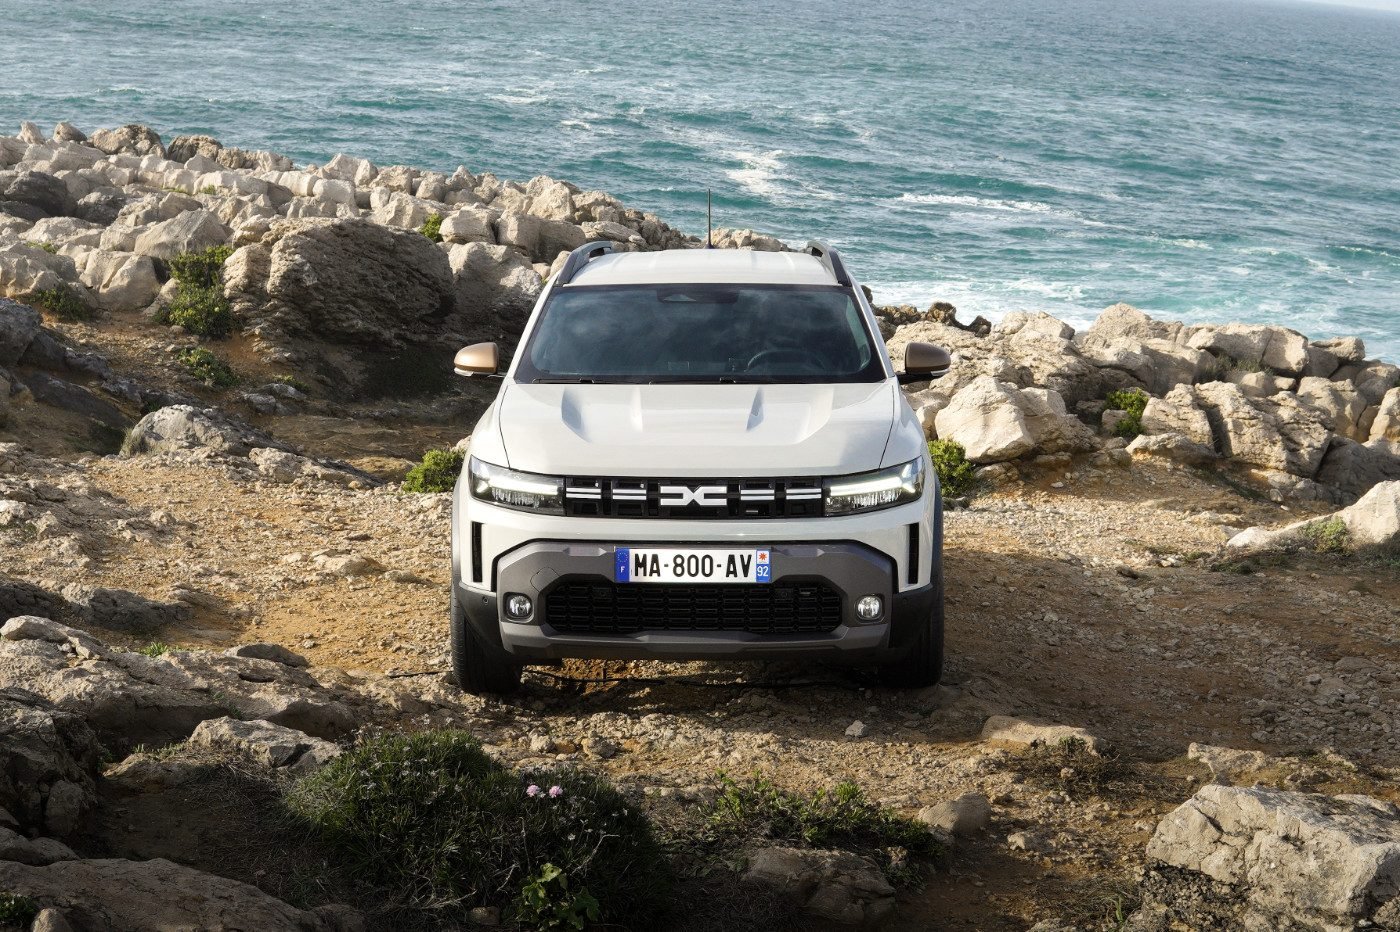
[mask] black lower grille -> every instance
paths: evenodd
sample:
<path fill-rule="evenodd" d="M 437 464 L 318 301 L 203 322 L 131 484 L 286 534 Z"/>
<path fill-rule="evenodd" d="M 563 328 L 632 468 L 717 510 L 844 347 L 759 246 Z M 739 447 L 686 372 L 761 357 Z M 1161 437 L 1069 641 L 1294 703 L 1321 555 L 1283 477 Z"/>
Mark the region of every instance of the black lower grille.
<path fill-rule="evenodd" d="M 632 633 L 642 631 L 741 631 L 759 634 L 825 633 L 835 630 L 841 623 L 841 596 L 835 589 L 819 583 L 755 585 L 618 584 L 598 582 L 571 582 L 558 585 L 545 598 L 545 622 L 565 633 Z"/>

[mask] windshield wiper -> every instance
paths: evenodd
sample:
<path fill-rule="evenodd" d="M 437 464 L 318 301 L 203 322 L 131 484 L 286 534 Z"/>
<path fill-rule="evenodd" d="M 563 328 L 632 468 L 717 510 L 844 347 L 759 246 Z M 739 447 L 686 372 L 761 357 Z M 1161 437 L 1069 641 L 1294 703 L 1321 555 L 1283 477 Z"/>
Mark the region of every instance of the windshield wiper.
<path fill-rule="evenodd" d="M 532 380 L 532 384 L 594 384 L 595 380 L 591 378 L 536 378 Z"/>

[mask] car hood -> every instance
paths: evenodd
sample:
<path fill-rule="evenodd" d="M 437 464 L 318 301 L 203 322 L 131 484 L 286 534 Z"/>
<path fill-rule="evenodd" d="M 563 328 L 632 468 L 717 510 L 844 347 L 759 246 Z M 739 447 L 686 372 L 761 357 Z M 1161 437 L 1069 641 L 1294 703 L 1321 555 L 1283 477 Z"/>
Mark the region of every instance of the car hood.
<path fill-rule="evenodd" d="M 591 385 L 507 384 L 498 400 L 496 418 L 509 467 L 531 472 L 562 475 L 665 476 L 769 476 L 849 473 L 879 468 L 897 411 L 899 397 L 893 382 L 822 385 Z"/>

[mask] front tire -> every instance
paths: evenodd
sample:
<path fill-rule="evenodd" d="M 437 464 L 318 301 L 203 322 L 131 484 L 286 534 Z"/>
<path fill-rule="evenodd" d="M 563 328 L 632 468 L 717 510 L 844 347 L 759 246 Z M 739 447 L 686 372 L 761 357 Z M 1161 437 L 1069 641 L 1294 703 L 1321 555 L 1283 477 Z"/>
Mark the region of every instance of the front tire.
<path fill-rule="evenodd" d="M 934 596 L 928 623 L 920 627 L 919 632 L 905 655 L 898 660 L 880 666 L 878 673 L 882 684 L 891 688 L 914 689 L 934 686 L 941 680 L 944 662 L 944 597 L 941 565 L 936 575 Z"/>
<path fill-rule="evenodd" d="M 452 588 L 450 607 L 451 658 L 454 673 L 459 689 L 475 695 L 489 694 L 506 695 L 519 691 L 521 683 L 521 666 L 505 651 L 484 641 L 469 622 L 459 602 L 455 584 Z"/>

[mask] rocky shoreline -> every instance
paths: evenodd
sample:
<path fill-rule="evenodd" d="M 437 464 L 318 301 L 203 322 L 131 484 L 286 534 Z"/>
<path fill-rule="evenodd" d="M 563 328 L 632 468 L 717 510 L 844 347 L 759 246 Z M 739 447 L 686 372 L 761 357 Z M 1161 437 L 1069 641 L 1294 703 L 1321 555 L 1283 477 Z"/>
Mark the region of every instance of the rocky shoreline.
<path fill-rule="evenodd" d="M 950 859 L 916 886 L 892 885 L 873 855 L 756 835 L 706 861 L 687 861 L 678 930 L 962 926 L 981 930 L 1400 929 L 1400 637 L 1400 367 L 1368 357 L 1359 339 L 1315 340 L 1279 327 L 1170 324 L 1117 304 L 1083 332 L 1038 312 L 962 325 L 951 306 L 877 308 L 892 354 L 914 339 L 948 346 L 956 362 L 944 380 L 907 389 L 931 439 L 956 442 L 976 469 L 977 488 L 948 502 L 949 665 L 943 686 L 915 693 L 872 689 L 857 675 L 805 665 L 581 664 L 530 674 L 520 698 L 483 701 L 455 690 L 444 654 L 446 496 L 402 494 L 396 481 L 425 448 L 454 445 L 490 398 L 480 387 L 433 378 L 445 355 L 473 339 L 511 340 L 563 249 L 597 238 L 631 250 L 698 245 L 657 218 L 548 177 L 518 184 L 461 169 L 449 175 L 337 156 L 320 167 L 133 126 L 85 135 L 64 123 L 47 136 L 29 123 L 0 147 L 0 924 L 48 932 L 160 928 L 330 930 L 477 927 L 512 921 L 508 902 L 455 913 L 393 911 L 378 891 L 294 881 L 301 842 L 272 817 L 286 788 L 379 734 L 465 728 L 509 768 L 572 767 L 605 776 L 652 821 L 690 840 L 674 857 L 697 858 L 723 773 L 764 773 L 794 791 L 819 793 L 850 779 L 887 811 L 926 824 Z M 785 249 L 760 233 L 725 231 L 722 246 Z"/>

